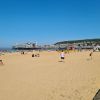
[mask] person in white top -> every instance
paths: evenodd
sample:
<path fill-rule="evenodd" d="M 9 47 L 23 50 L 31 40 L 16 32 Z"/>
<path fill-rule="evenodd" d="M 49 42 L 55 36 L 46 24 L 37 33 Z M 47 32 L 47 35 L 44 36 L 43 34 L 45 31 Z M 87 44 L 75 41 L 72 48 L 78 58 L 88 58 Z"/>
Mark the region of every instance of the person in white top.
<path fill-rule="evenodd" d="M 60 55 L 61 61 L 62 62 L 63 62 L 65 58 L 65 52 L 64 54 L 63 49 Z"/>

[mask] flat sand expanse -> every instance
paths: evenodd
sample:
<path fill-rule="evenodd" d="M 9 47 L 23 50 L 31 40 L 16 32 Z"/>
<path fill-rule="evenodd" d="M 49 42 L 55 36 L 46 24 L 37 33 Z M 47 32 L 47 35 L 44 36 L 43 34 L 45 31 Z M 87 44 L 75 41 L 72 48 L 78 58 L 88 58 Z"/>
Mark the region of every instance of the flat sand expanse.
<path fill-rule="evenodd" d="M 95 94 L 98 90 L 100 87 L 100 52 L 94 52 L 93 54 L 93 58 L 94 59 L 90 60 L 89 55 L 90 52 L 75 52 L 68 54 L 66 54 L 65 62 L 60 62 L 59 53 L 57 52 L 40 52 L 40 57 L 31 58 L 32 53 L 28 53 L 24 55 L 22 55 L 19 53 L 14 53 L 2 55 L 0 58 L 2 58 L 4 63 L 4 65 L 0 67 L 0 100 L 92 100 Z"/>

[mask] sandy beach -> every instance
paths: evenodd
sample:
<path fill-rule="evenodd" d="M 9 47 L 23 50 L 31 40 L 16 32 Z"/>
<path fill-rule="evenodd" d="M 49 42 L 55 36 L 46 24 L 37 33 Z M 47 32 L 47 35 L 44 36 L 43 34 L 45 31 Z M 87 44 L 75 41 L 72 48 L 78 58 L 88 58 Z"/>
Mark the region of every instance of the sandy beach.
<path fill-rule="evenodd" d="M 45 51 L 39 53 L 41 57 L 37 57 L 33 58 L 32 53 L 28 53 L 24 55 L 22 55 L 19 53 L 5 53 L 7 54 L 1 56 L 2 60 L 3 58 L 4 65 L 0 67 L 0 100 L 92 100 L 94 96 L 100 87 L 100 52 L 94 52 L 93 54 L 93 58 L 94 59 L 90 60 L 89 55 L 90 51 L 77 52 L 73 52 L 69 54 L 66 54 L 65 62 L 60 62 L 59 53 L 54 51 L 50 52 L 48 51 L 43 52 Z"/>

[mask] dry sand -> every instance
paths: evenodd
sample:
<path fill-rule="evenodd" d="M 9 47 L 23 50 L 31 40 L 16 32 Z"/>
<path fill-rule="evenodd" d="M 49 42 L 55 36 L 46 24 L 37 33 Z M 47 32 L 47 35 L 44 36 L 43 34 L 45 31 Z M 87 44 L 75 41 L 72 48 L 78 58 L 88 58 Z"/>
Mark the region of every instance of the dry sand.
<path fill-rule="evenodd" d="M 93 54 L 93 58 L 91 61 L 89 58 L 89 52 L 76 52 L 68 54 L 66 54 L 66 57 L 65 62 L 58 62 L 60 61 L 58 52 L 40 52 L 40 57 L 32 58 L 31 56 L 32 52 L 24 55 L 19 54 L 21 53 L 16 53 L 6 54 L 0 57 L 3 59 L 4 65 L 0 67 L 0 100 L 92 100 L 95 94 L 98 90 L 100 87 L 100 52 L 96 52 Z"/>

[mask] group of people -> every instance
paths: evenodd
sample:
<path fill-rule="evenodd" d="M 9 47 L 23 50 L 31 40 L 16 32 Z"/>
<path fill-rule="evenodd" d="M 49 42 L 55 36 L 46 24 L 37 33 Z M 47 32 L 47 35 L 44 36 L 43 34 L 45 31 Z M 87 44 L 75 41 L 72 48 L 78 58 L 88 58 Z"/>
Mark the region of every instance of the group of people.
<path fill-rule="evenodd" d="M 62 50 L 60 53 L 60 57 L 61 61 L 59 62 L 64 62 L 65 56 L 65 52 Z M 38 54 L 32 54 L 32 57 L 40 57 L 40 55 Z M 92 61 L 93 52 L 90 52 L 89 56 Z M 0 61 L 0 65 L 3 65 L 3 61 L 1 59 Z M 23 54 L 24 54 L 24 52 L 20 53 Z"/>
<path fill-rule="evenodd" d="M 32 54 L 32 57 L 40 57 L 40 54 L 38 53 L 36 54 Z M 23 51 L 21 51 L 21 53 L 22 55 L 27 54 Z"/>
<path fill-rule="evenodd" d="M 59 62 L 64 62 L 65 59 L 65 55 L 66 51 L 65 53 L 63 49 L 60 53 L 60 57 L 61 61 Z M 32 57 L 40 57 L 40 54 L 32 54 Z M 89 56 L 90 58 L 91 59 L 92 59 L 93 53 L 94 52 L 90 52 Z M 23 51 L 22 54 L 24 54 Z"/>
<path fill-rule="evenodd" d="M 32 54 L 32 57 L 40 57 L 40 55 L 38 54 Z"/>
<path fill-rule="evenodd" d="M 65 56 L 65 52 L 62 50 L 60 54 L 60 57 L 61 61 L 59 62 L 64 62 Z M 90 52 L 89 56 L 92 61 L 93 53 L 95 51 L 93 51 L 91 52 Z"/>

